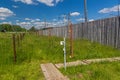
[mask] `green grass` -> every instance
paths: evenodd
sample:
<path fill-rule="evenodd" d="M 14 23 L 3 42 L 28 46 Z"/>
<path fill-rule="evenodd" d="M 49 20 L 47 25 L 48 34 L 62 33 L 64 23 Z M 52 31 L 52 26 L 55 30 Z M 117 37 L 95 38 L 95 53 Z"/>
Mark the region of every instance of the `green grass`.
<path fill-rule="evenodd" d="M 76 40 L 74 43 L 74 59 L 73 57 L 74 60 L 81 59 L 85 59 L 98 58 L 102 58 L 113 57 L 120 56 L 120 50 L 118 50 L 109 46 L 101 45 L 98 43 L 94 42 L 90 43 L 92 42 L 85 40 Z"/>
<path fill-rule="evenodd" d="M 14 63 L 13 54 L 12 35 L 13 34 L 7 33 L 0 33 L 0 80 L 44 80 L 44 77 L 40 68 L 40 64 L 42 63 L 46 63 L 50 62 L 55 63 L 62 63 L 63 61 L 63 46 L 60 45 L 60 41 L 64 39 L 62 38 L 52 37 L 50 38 L 46 36 L 40 36 L 33 34 L 26 34 L 22 41 L 20 41 L 20 46 L 16 45 L 17 51 L 17 61 L 18 62 Z M 74 56 L 73 58 L 69 58 L 69 42 L 67 39 L 67 61 L 74 61 L 80 59 L 96 58 L 113 57 L 120 56 L 120 50 L 118 50 L 108 46 L 104 46 L 94 42 L 95 43 L 92 43 L 86 40 L 75 40 L 74 43 Z M 17 45 L 17 42 L 16 43 Z"/>
<path fill-rule="evenodd" d="M 38 45 L 33 46 L 33 45 L 35 41 L 35 40 L 31 38 L 35 38 L 34 37 L 27 35 L 26 36 L 20 43 L 20 47 L 18 47 L 18 44 L 17 47 L 17 61 L 18 62 L 14 63 L 13 54 L 12 38 L 12 34 L 10 34 L 4 33 L 4 34 L 0 34 L 0 38 L 1 36 L 2 35 L 2 37 L 0 41 L 1 46 L 0 49 L 0 80 L 44 80 L 44 77 L 41 71 L 40 66 L 40 59 L 36 58 L 39 56 L 40 56 L 38 52 L 36 52 Z M 15 43 L 17 44 L 17 42 Z"/>
<path fill-rule="evenodd" d="M 70 80 L 120 80 L 120 62 L 115 62 L 109 63 L 111 62 L 104 62 L 95 64 L 88 65 L 84 65 L 72 67 L 68 67 L 66 71 L 62 68 L 63 69 L 60 69 L 62 73 L 70 78 Z"/>

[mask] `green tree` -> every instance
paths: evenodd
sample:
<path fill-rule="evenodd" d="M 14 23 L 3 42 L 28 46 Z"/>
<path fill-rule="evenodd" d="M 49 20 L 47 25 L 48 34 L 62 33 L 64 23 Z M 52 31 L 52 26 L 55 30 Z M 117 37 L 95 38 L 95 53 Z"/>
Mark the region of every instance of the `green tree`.
<path fill-rule="evenodd" d="M 28 30 L 31 31 L 36 31 L 37 29 L 33 26 Z"/>
<path fill-rule="evenodd" d="M 12 32 L 17 31 L 17 32 L 24 31 L 27 29 L 20 27 L 22 26 L 17 25 L 5 24 L 1 24 L 0 27 L 0 31 L 5 30 L 8 32 Z"/>

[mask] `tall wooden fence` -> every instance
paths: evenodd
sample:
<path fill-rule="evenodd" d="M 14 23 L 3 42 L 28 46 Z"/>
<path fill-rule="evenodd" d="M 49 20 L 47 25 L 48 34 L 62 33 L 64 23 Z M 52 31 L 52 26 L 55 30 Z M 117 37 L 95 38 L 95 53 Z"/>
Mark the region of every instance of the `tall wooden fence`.
<path fill-rule="evenodd" d="M 98 42 L 102 44 L 107 45 L 114 46 L 116 48 L 120 48 L 120 17 L 111 17 L 113 18 L 108 18 L 99 20 L 93 21 L 87 23 L 87 26 L 85 26 L 85 23 L 75 24 L 73 26 L 73 38 L 76 39 L 80 38 L 81 39 L 89 39 L 87 40 Z M 65 33 L 66 30 L 68 33 L 68 26 L 64 26 L 66 27 L 59 27 L 51 28 L 51 35 L 54 36 L 63 37 Z M 41 30 L 40 29 L 39 34 L 44 35 L 49 35 L 49 30 L 47 29 L 45 30 Z M 69 35 L 67 32 L 67 36 Z"/>

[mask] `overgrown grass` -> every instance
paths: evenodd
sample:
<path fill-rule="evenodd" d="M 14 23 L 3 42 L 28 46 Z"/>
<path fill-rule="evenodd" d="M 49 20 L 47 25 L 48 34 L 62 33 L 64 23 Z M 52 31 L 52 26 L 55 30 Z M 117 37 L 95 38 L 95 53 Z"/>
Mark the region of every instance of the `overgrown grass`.
<path fill-rule="evenodd" d="M 70 78 L 70 80 L 120 80 L 120 62 L 111 62 L 113 63 L 107 62 L 103 62 L 101 63 L 97 63 L 89 65 L 85 65 L 70 67 L 68 67 L 66 71 L 64 69 L 60 69 L 62 73 Z"/>
<path fill-rule="evenodd" d="M 51 37 L 43 36 L 39 36 L 35 34 L 26 34 L 22 41 L 20 41 L 20 45 L 17 44 L 17 42 L 16 41 L 17 54 L 17 61 L 18 62 L 14 63 L 13 54 L 12 35 L 13 34 L 5 33 L 0 33 L 0 80 L 44 80 L 44 77 L 41 71 L 40 66 L 41 63 L 46 63 L 50 62 L 55 63 L 62 63 L 63 61 L 63 46 L 60 45 L 60 41 L 64 39 L 63 38 Z M 67 61 L 72 61 L 80 59 L 96 58 L 111 57 L 120 56 L 120 50 L 118 50 L 108 46 L 104 46 L 97 43 L 92 43 L 86 40 L 75 40 L 74 43 L 74 56 L 71 60 L 71 58 L 69 58 L 69 40 L 67 40 Z"/>
<path fill-rule="evenodd" d="M 77 40 L 75 41 L 74 42 L 74 58 L 69 60 L 72 61 L 70 60 L 84 59 L 99 58 L 100 58 L 115 57 L 120 56 L 120 50 L 114 48 L 110 46 L 108 46 L 102 45 L 96 42 L 91 42 L 87 40 Z"/>
<path fill-rule="evenodd" d="M 12 34 L 11 34 L 4 33 L 0 34 L 0 42 L 1 46 L 0 51 L 0 80 L 44 80 L 44 77 L 41 71 L 40 66 L 40 59 L 36 58 L 39 56 L 39 53 L 35 51 L 38 49 L 35 47 L 40 47 L 37 45 L 33 45 L 35 41 L 33 36 L 30 36 L 28 33 L 20 43 L 19 48 L 18 45 L 16 45 L 17 51 L 17 61 L 18 62 L 14 63 L 13 51 L 12 38 Z M 17 44 L 17 42 L 15 43 Z"/>

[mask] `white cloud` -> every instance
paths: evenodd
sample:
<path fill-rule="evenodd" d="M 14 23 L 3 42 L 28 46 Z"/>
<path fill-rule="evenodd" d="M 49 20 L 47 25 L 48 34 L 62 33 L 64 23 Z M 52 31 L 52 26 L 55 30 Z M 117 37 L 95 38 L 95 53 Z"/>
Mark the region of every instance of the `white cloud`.
<path fill-rule="evenodd" d="M 10 22 L 4 22 L 0 23 L 1 24 L 12 24 L 12 22 L 8 21 Z"/>
<path fill-rule="evenodd" d="M 33 20 L 29 18 L 25 18 L 25 20 L 30 21 L 28 20 Z"/>
<path fill-rule="evenodd" d="M 84 23 L 85 19 L 83 18 L 79 18 L 81 19 L 76 19 L 76 21 L 83 21 Z M 93 19 L 89 19 L 90 22 L 95 20 Z"/>
<path fill-rule="evenodd" d="M 19 22 L 19 20 L 16 20 L 16 22 Z"/>
<path fill-rule="evenodd" d="M 43 28 L 45 25 L 45 23 L 43 22 L 34 22 L 33 24 L 36 28 L 40 29 L 38 28 Z"/>
<path fill-rule="evenodd" d="M 25 18 L 24 20 L 32 22 L 39 21 L 41 20 L 39 18 L 35 19 Z"/>
<path fill-rule="evenodd" d="M 5 20 L 7 18 L 1 17 L 0 16 L 0 20 Z"/>
<path fill-rule="evenodd" d="M 29 21 L 32 22 L 32 23 L 36 21 L 34 20 Z"/>
<path fill-rule="evenodd" d="M 26 21 L 20 22 L 21 21 L 16 21 L 16 24 L 21 26 L 27 29 L 29 29 L 33 26 L 38 29 L 43 28 L 45 27 L 45 22 L 40 20 L 39 18 L 34 19 L 28 18 L 23 19 Z M 46 27 L 56 27 L 56 26 L 59 27 L 60 25 L 60 27 L 65 25 L 64 22 L 65 20 L 67 23 L 67 19 L 64 19 L 57 21 L 57 19 L 54 19 L 52 21 L 54 20 L 54 22 L 51 22 L 46 21 Z"/>
<path fill-rule="evenodd" d="M 60 2 L 64 1 L 62 0 L 36 0 L 39 1 L 41 3 L 43 3 L 47 5 L 48 6 L 54 6 Z"/>
<path fill-rule="evenodd" d="M 65 23 L 67 23 L 68 20 L 64 18 L 63 21 Z"/>
<path fill-rule="evenodd" d="M 56 3 L 62 2 L 64 0 L 56 0 Z"/>
<path fill-rule="evenodd" d="M 73 12 L 69 14 L 72 16 L 79 16 L 81 14 L 78 12 Z"/>
<path fill-rule="evenodd" d="M 54 6 L 54 5 L 53 1 L 55 0 L 37 0 L 38 1 L 41 3 L 43 3 L 47 5 L 48 6 Z"/>
<path fill-rule="evenodd" d="M 16 24 L 21 26 L 27 29 L 29 29 L 33 26 L 38 29 L 43 28 L 45 27 L 45 22 L 43 21 L 35 21 L 34 19 L 34 22 L 25 21 L 23 22 L 16 22 Z M 46 27 L 54 27 L 58 26 L 57 27 L 65 25 L 66 24 L 62 24 L 64 23 L 62 19 L 61 21 L 53 22 L 46 22 Z"/>
<path fill-rule="evenodd" d="M 14 8 L 18 8 L 18 6 L 14 5 L 11 6 Z"/>
<path fill-rule="evenodd" d="M 36 21 L 37 22 L 33 21 L 35 22 L 31 22 L 25 21 L 27 22 L 17 22 L 16 24 L 21 26 L 27 29 L 29 29 L 33 26 L 35 26 L 35 28 L 39 28 L 38 29 L 43 26 L 44 26 L 44 22 L 40 22 Z"/>
<path fill-rule="evenodd" d="M 79 18 L 81 19 L 76 19 L 76 21 L 85 21 L 85 19 L 83 18 Z"/>
<path fill-rule="evenodd" d="M 21 2 L 27 4 L 38 4 L 39 2 L 44 4 L 48 6 L 54 6 L 58 3 L 64 1 L 62 0 L 35 0 L 37 1 L 33 0 L 13 0 L 16 2 Z"/>
<path fill-rule="evenodd" d="M 95 20 L 93 19 L 88 20 L 91 22 Z"/>
<path fill-rule="evenodd" d="M 15 15 L 10 9 L 2 7 L 0 7 L 0 20 L 4 20 L 8 17 Z"/>
<path fill-rule="evenodd" d="M 118 10 L 118 6 L 120 10 L 120 5 L 115 5 L 117 6 L 114 6 L 110 8 L 105 8 L 101 9 L 98 13 L 104 13 L 117 12 Z"/>
<path fill-rule="evenodd" d="M 33 25 L 29 22 L 17 22 L 16 24 L 21 26 L 22 27 L 26 28 L 27 29 L 28 29 Z"/>
<path fill-rule="evenodd" d="M 28 22 L 20 22 L 16 24 L 23 25 L 30 25 L 32 23 Z"/>
<path fill-rule="evenodd" d="M 27 4 L 34 4 L 33 0 L 13 0 L 16 2 L 21 2 Z"/>
<path fill-rule="evenodd" d="M 57 21 L 57 19 L 53 19 L 53 21 Z"/>
<path fill-rule="evenodd" d="M 39 21 L 41 20 L 37 18 L 37 19 L 34 20 Z"/>

